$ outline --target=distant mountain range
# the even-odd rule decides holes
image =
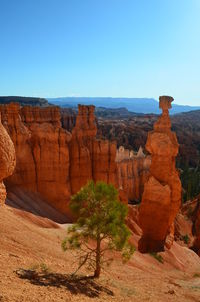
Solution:
[[[152,98],[122,98],[100,97],[61,97],[59,98],[46,98],[51,103],[63,107],[75,107],[79,104],[83,104],[88,105],[92,104],[97,107],[114,108],[118,108],[125,107],[128,111],[136,113],[143,113],[145,114],[150,113],[159,114],[160,110],[158,105],[158,101]],[[170,111],[171,114],[175,114],[195,110],[199,110],[200,106],[193,106],[181,105],[173,104],[172,108]]]

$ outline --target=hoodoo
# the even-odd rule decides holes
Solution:
[[[148,180],[145,184],[139,214],[139,220],[143,233],[138,247],[141,252],[152,252],[163,251],[167,236],[170,234],[167,246],[170,247],[173,241],[173,230],[174,220],[180,206],[181,200],[181,184],[178,173],[175,166],[175,157],[177,156],[179,147],[175,133],[171,131],[171,123],[168,110],[171,108],[172,97],[166,96],[161,96],[159,99],[159,106],[162,110],[162,114],[158,120],[154,125],[154,130],[148,133],[148,136],[146,146],[146,150],[151,154],[152,160],[150,168],[150,175]]]
[[[116,142],[110,142],[107,140],[100,140],[96,139],[97,127],[94,112],[95,106],[90,106],[78,105],[78,114],[76,120],[76,124],[72,131],[72,139],[70,142],[70,174],[71,186],[72,194],[77,192],[82,186],[86,184],[88,180],[93,179],[94,181],[101,180],[107,183],[111,183],[117,186],[117,166],[115,162],[116,152]]]

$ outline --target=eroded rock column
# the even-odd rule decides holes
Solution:
[[[117,187],[118,187],[117,180],[117,166],[115,161],[116,153],[116,143],[105,140],[97,140],[96,138],[97,128],[95,114],[94,115],[95,107],[93,106],[78,105],[78,114],[76,120],[76,124],[72,131],[72,139],[70,143],[70,171],[71,191],[73,195],[75,193],[90,180],[99,181],[99,180],[103,181],[107,183],[111,183]]]
[[[146,146],[146,150],[152,155],[152,161],[150,169],[150,175],[148,180],[145,184],[139,214],[139,220],[143,233],[138,247],[141,252],[153,252],[162,251],[166,242],[166,237],[173,229],[173,225],[175,217],[179,209],[181,201],[181,184],[178,173],[175,166],[175,158],[177,155],[179,147],[175,133],[171,131],[171,124],[168,110],[171,108],[172,97],[163,96],[159,98],[159,106],[162,110],[162,114],[158,120],[154,125],[154,130],[148,133],[148,136]],[[172,245],[173,240],[171,240]]]

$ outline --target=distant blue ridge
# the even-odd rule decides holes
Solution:
[[[158,105],[158,101],[152,98],[121,98],[101,97],[61,97],[57,98],[46,98],[48,102],[62,107],[75,107],[79,104],[91,105],[95,105],[96,107],[115,108],[125,107],[131,112],[148,114],[152,113],[154,114],[158,114],[161,112]],[[200,106],[177,105],[173,103],[172,105],[172,109],[170,110],[170,114],[174,114],[196,110],[200,110]]]

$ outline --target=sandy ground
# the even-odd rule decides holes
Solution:
[[[44,221],[38,217],[5,206],[0,208],[0,302],[10,301],[15,302],[28,301],[47,301],[52,302],[67,301],[134,301],[138,302],[145,301],[163,302],[168,301],[200,301],[200,258],[188,249],[174,244],[172,249],[161,254],[164,263],[160,263],[150,255],[143,255],[136,251],[132,258],[127,264],[123,264],[120,259],[119,254],[115,254],[115,259],[111,266],[104,271],[98,281],[87,277],[88,272],[82,270],[76,280],[72,279],[70,275],[76,267],[74,260],[74,254],[69,251],[64,253],[61,248],[61,242],[65,235],[66,231],[66,225],[60,228],[52,222]],[[137,237],[133,239],[137,242]]]

